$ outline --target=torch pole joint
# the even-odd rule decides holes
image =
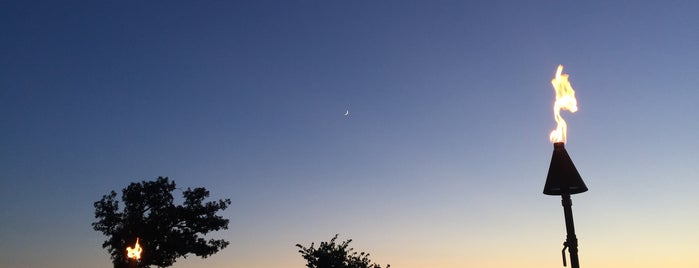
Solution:
[[[567,235],[566,240],[564,243],[564,247],[567,247],[570,255],[570,262],[572,268],[579,268],[578,250],[578,246],[577,239],[575,233],[573,217],[572,212],[572,202],[569,194],[565,193],[562,196],[562,205],[564,209],[564,214],[566,226]],[[565,267],[565,260],[564,265]]]

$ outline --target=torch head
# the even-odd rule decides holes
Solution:
[[[546,195],[552,195],[575,194],[586,192],[588,189],[582,179],[566,150],[563,142],[556,142],[554,145],[554,149],[543,193]]]

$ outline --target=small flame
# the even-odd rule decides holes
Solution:
[[[127,257],[132,259],[139,260],[141,257],[142,249],[139,243],[139,239],[138,237],[134,247],[135,248],[127,247]]]
[[[560,114],[560,110],[564,109],[574,113],[577,111],[577,101],[575,97],[575,92],[568,80],[569,74],[562,74],[563,66],[559,64],[555,78],[551,81],[556,93],[556,97],[553,108],[555,120],[557,123],[557,128],[550,133],[550,139],[552,143],[562,142],[565,143],[567,139],[567,124]]]

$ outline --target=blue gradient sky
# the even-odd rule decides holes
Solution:
[[[555,127],[551,108],[554,96],[550,83],[558,64],[563,64],[578,95],[579,112],[565,115],[569,127],[567,148],[591,191],[573,197],[582,267],[698,267],[699,237],[699,141],[699,90],[699,2],[689,1],[556,1],[167,1],[0,1],[0,267],[111,267],[108,254],[100,246],[105,237],[92,230],[94,202],[110,190],[120,190],[131,182],[168,176],[184,187],[205,186],[215,198],[232,198],[233,205],[222,214],[231,219],[230,230],[214,234],[231,241],[229,248],[207,259],[190,258],[177,262],[174,267],[304,267],[294,244],[326,240],[339,233],[341,239],[353,238],[355,249],[369,251],[376,262],[404,268],[433,267],[558,267],[565,233],[560,198],[541,194],[552,150],[547,134]]]

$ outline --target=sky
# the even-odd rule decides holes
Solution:
[[[207,187],[212,199],[231,198],[232,205],[220,214],[230,219],[229,229],[211,235],[231,241],[229,247],[206,259],[182,258],[172,267],[305,267],[295,244],[327,241],[338,233],[340,240],[351,239],[355,250],[370,252],[372,261],[398,268],[560,267],[565,230],[560,197],[542,195],[552,149],[548,133],[555,128],[552,109],[554,94],[550,82],[559,63],[565,66],[578,100],[578,113],[562,112],[568,124],[567,149],[590,191],[572,196],[581,267],[690,268],[699,267],[699,193],[699,141],[699,90],[699,1],[248,1],[0,1],[0,267],[112,267],[107,251],[100,247],[106,237],[92,229],[95,202],[111,190],[119,191],[130,183],[167,176],[181,187]]]

